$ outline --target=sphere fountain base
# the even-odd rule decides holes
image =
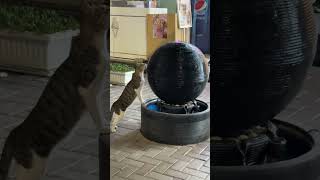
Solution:
[[[286,149],[286,159],[282,160],[275,160],[272,162],[267,162],[260,164],[249,166],[213,166],[213,175],[214,179],[219,180],[239,180],[237,179],[254,180],[258,179],[261,180],[279,180],[283,179],[298,180],[317,180],[320,174],[319,170],[320,164],[320,140],[319,131],[314,131],[308,132],[292,124],[277,120],[272,121],[278,128],[278,133],[279,137],[285,138],[287,142]],[[212,161],[214,161],[214,157]]]
[[[198,143],[203,141],[209,138],[210,134],[210,111],[208,105],[204,102],[199,100],[195,100],[196,107],[191,104],[186,104],[183,109],[182,107],[165,104],[160,101],[160,99],[150,99],[145,102],[141,107],[141,132],[143,136],[150,140],[161,143],[177,145],[181,145]]]

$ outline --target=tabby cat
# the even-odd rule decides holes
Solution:
[[[143,63],[137,63],[135,68],[135,72],[133,73],[132,78],[128,84],[126,86],[117,101],[114,102],[111,107],[111,112],[112,116],[110,130],[112,132],[116,132],[118,122],[123,119],[126,109],[132,104],[136,97],[138,97],[141,103],[141,105],[144,101],[142,95],[142,91],[145,80],[144,77],[144,72],[146,65]]]
[[[82,114],[85,110],[89,111],[98,129],[102,130],[102,122],[104,118],[100,100],[101,98],[103,83],[107,76],[106,67],[107,69],[107,51],[105,39],[106,39],[106,30],[109,26],[109,18],[106,12],[108,10],[109,2],[101,0],[82,0],[82,16],[80,22],[80,36],[73,41],[71,52],[68,58],[55,72],[48,82],[43,92],[35,106],[25,120],[10,132],[5,142],[0,162],[0,180],[6,180],[12,160],[16,162],[16,180],[39,180],[45,171],[46,162],[55,145],[68,135],[79,120]]]

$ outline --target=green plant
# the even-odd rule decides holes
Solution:
[[[79,28],[79,23],[75,18],[71,17],[67,17],[62,15],[57,12],[59,11],[38,8],[26,6],[13,6],[0,3],[0,29],[8,29],[21,32],[34,32],[38,33],[47,34],[63,31],[71,29],[74,30]]]
[[[110,63],[110,70],[116,72],[123,72],[134,71],[134,68],[131,66],[126,64],[118,63]]]

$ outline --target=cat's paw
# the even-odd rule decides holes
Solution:
[[[111,131],[110,129],[111,133],[115,133],[117,130],[118,126],[111,127]]]
[[[113,122],[112,124],[111,122],[110,131],[112,133],[116,132],[117,128],[117,125]]]

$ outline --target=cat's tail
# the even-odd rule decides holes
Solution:
[[[2,153],[0,161],[0,180],[6,180],[8,177],[10,167],[13,157],[13,149],[12,142],[14,142],[10,139],[12,139],[12,133],[10,133],[5,142]]]

